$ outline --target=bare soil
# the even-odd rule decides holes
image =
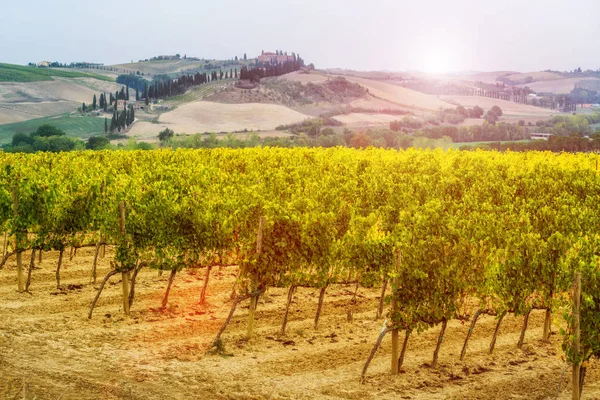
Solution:
[[[91,320],[87,319],[88,308],[98,286],[89,283],[94,248],[80,249],[72,262],[67,257],[62,269],[63,290],[56,290],[54,277],[57,255],[45,252],[41,265],[33,271],[31,293],[17,294],[14,259],[0,273],[0,398],[5,399],[408,399],[540,399],[569,398],[570,369],[560,358],[560,337],[554,334],[549,344],[541,342],[543,312],[533,312],[522,350],[516,347],[523,318],[508,316],[503,322],[494,355],[487,352],[495,323],[494,317],[483,316],[474,331],[465,362],[458,359],[469,326],[452,320],[443,341],[438,368],[430,368],[439,326],[410,339],[403,372],[398,376],[389,375],[391,343],[387,336],[370,366],[365,383],[360,383],[361,370],[384,322],[374,320],[380,289],[359,289],[357,305],[348,306],[354,287],[337,285],[328,288],[319,330],[312,328],[319,290],[301,287],[293,297],[286,337],[278,336],[287,294],[286,289],[270,288],[258,307],[255,340],[244,340],[248,304],[242,303],[223,337],[224,349],[221,355],[207,354],[206,350],[226,317],[231,305],[229,298],[237,271],[236,267],[214,268],[211,274],[206,305],[198,305],[205,270],[186,270],[176,276],[167,309],[160,309],[169,274],[158,275],[156,270],[143,270],[138,277],[135,301],[130,318],[124,317],[121,310],[120,283],[115,275],[107,285]],[[598,363],[589,367],[584,398],[599,398],[600,376]],[[109,248],[106,258],[100,260],[98,284],[108,271],[112,253]],[[353,311],[353,321],[348,323],[347,310]]]

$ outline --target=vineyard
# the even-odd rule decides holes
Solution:
[[[189,353],[216,360],[236,353],[230,330],[238,332],[243,322],[243,336],[249,341],[273,340],[296,346],[292,339],[302,305],[315,304],[307,330],[319,332],[330,306],[348,323],[370,316],[369,343],[360,346],[360,367],[351,370],[355,380],[367,388],[385,372],[375,367],[385,334],[392,336],[387,373],[400,374],[413,357],[411,344],[430,354],[427,369],[445,369],[447,339],[461,347],[453,358],[464,362],[487,341],[485,353],[493,354],[506,329],[515,337],[514,348],[545,346],[558,331],[564,360],[582,366],[580,382],[586,382],[586,371],[600,353],[600,193],[599,156],[588,154],[513,153],[326,149],[266,149],[165,150],[146,152],[78,152],[54,154],[0,154],[0,271],[0,283],[6,282],[8,273],[19,296],[35,299],[42,295],[36,284],[62,298],[65,308],[74,291],[83,290],[87,298],[78,298],[77,311],[81,321],[109,318],[119,306],[125,321],[138,317],[136,305],[148,309],[146,289],[158,275],[166,287],[154,307],[171,311],[169,295],[183,274],[186,281],[202,274],[193,302],[209,305],[218,296],[224,310],[204,327],[193,326],[211,339],[200,350],[197,344]],[[260,327],[267,308],[271,327],[277,319],[277,331],[266,332]],[[369,398],[357,388],[353,396],[321,392],[334,398]],[[422,349],[421,340],[434,336],[432,348]],[[579,297],[571,295],[574,286],[581,289],[581,305],[575,312]],[[481,323],[491,335],[475,338]],[[86,269],[76,267],[78,257],[86,256]],[[185,324],[171,335],[187,335]],[[360,336],[362,331],[356,326],[346,334]],[[469,327],[459,339],[457,326]],[[388,392],[385,398],[397,398],[397,392]],[[116,326],[113,341],[123,329]],[[0,336],[0,368],[3,361]]]

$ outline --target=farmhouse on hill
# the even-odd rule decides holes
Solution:
[[[258,62],[270,64],[277,63],[282,63],[290,61],[293,61],[293,57],[286,54],[279,54],[271,52],[264,52],[263,50],[262,54],[257,57],[258,58]]]
[[[41,68],[46,68],[50,67],[51,62],[47,61],[42,61],[38,62],[37,66]]]

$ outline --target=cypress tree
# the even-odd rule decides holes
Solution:
[[[104,133],[106,134],[108,131],[108,124],[107,117],[105,117],[104,126]]]
[[[93,97],[92,108],[94,110],[96,110],[97,106],[97,99],[95,93]]]
[[[130,96],[129,98],[129,87],[127,84],[126,89],[125,99],[128,100],[129,100]]]
[[[139,101],[139,92],[137,86],[136,89],[136,101]]]
[[[86,106],[84,101],[82,104],[82,112],[86,112]]]

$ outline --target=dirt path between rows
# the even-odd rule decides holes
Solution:
[[[468,327],[455,320],[449,324],[440,354],[440,366],[435,369],[429,368],[438,334],[438,327],[410,339],[403,372],[397,376],[389,375],[391,346],[389,337],[385,338],[369,369],[365,384],[360,384],[360,372],[382,326],[383,320],[374,320],[380,290],[360,289],[352,323],[347,321],[347,304],[353,293],[353,287],[335,286],[328,289],[319,330],[312,329],[319,290],[301,288],[295,293],[285,339],[278,336],[287,295],[286,289],[270,289],[257,311],[257,336],[251,343],[244,340],[247,304],[240,308],[224,336],[225,355],[206,355],[205,351],[226,317],[231,304],[229,298],[237,270],[233,267],[212,270],[206,305],[197,305],[204,278],[205,270],[190,270],[177,274],[167,310],[159,309],[169,275],[146,269],[140,273],[131,318],[124,318],[121,313],[120,284],[116,276],[107,286],[91,321],[87,319],[88,308],[98,286],[88,283],[94,249],[81,249],[73,260],[63,266],[62,282],[70,290],[56,291],[54,277],[57,254],[45,253],[41,268],[34,271],[31,294],[17,294],[14,260],[0,272],[0,399],[357,399],[540,399],[569,398],[570,370],[561,357],[559,335],[553,335],[550,343],[541,343],[543,311],[532,313],[523,350],[516,347],[523,318],[508,316],[503,322],[494,355],[486,353],[496,321],[493,317],[482,316],[473,334],[465,362],[459,362],[459,356]],[[600,398],[600,366],[591,363],[583,399]],[[99,282],[109,269],[110,250],[100,263]]]

